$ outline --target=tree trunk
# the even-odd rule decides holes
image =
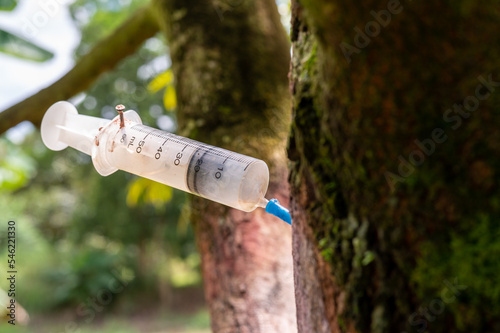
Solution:
[[[268,161],[271,172],[269,196],[286,202],[289,196],[285,150],[286,140],[290,122],[290,98],[288,90],[287,74],[289,66],[289,43],[280,22],[275,3],[271,0],[243,1],[157,0],[156,4],[169,44],[176,84],[179,126],[182,134],[201,141]],[[192,198],[193,218],[198,246],[201,254],[206,298],[210,309],[213,332],[292,332],[296,330],[291,251],[291,231],[288,225],[259,209],[252,213],[245,213],[199,198]]]
[[[500,207],[498,203],[499,137],[500,113],[496,112],[500,90],[498,12],[496,2],[455,1],[451,2],[379,1],[344,1],[294,0],[292,6],[292,33],[293,53],[291,79],[294,115],[288,153],[293,163],[290,179],[292,192],[293,246],[298,322],[299,332],[477,332],[498,331],[495,317],[500,309],[500,293],[491,273],[499,271],[497,238],[500,231],[497,223]]]

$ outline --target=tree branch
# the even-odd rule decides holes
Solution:
[[[26,120],[31,121],[34,125],[39,126],[44,113],[52,104],[58,101],[67,99],[85,90],[103,73],[112,69],[122,60],[137,50],[144,41],[153,36],[160,30],[157,21],[151,12],[151,8],[148,6],[138,10],[109,36],[98,43],[89,53],[82,57],[72,69],[60,79],[51,85],[19,103],[7,109],[0,113],[0,134],[21,122]]]

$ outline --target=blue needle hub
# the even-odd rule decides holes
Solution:
[[[284,207],[280,205],[279,201],[276,199],[271,199],[268,203],[265,209],[266,212],[271,214],[277,217],[291,225],[292,222],[291,217],[289,210]]]

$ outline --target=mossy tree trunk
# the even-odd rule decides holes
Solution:
[[[291,84],[294,114],[289,150],[292,167],[293,244],[298,322],[299,332],[491,332],[499,329],[495,316],[500,309],[500,295],[495,276],[500,269],[498,240],[500,147],[500,113],[497,109],[500,96],[500,44],[498,4],[494,1],[476,2],[467,0],[430,2],[385,0],[346,1],[294,0],[292,6],[292,35],[293,51]]]
[[[268,162],[271,172],[269,195],[284,201],[288,200],[286,152],[285,148],[291,116],[291,103],[288,91],[289,43],[280,21],[275,2],[271,0],[243,1],[158,0],[155,4],[168,40],[176,83],[179,126],[182,134],[208,143],[262,159]],[[193,198],[192,205],[197,242],[201,255],[206,298],[210,309],[213,332],[291,332],[296,330],[291,251],[291,231],[288,225],[265,213],[260,209],[252,213],[245,213],[199,198]]]

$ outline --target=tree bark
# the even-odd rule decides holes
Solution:
[[[182,134],[208,143],[268,161],[271,173],[268,195],[286,202],[288,198],[287,174],[285,148],[290,121],[290,99],[287,80],[289,64],[289,43],[280,22],[275,3],[271,0],[243,1],[159,0],[155,3],[169,43],[178,100],[179,127]],[[291,231],[289,226],[259,209],[252,213],[244,213],[195,197],[192,201],[193,217],[198,247],[201,255],[206,298],[210,309],[213,332],[291,332],[296,331],[291,254]]]
[[[293,248],[299,332],[461,332],[465,331],[482,332],[499,330],[494,321],[500,301],[489,272],[498,270],[494,237],[488,235],[498,233],[497,220],[500,208],[498,204],[499,136],[500,115],[497,111],[500,73],[498,26],[499,14],[493,1],[478,3],[466,1],[424,3],[412,1],[346,1],[294,0],[292,6],[292,33],[293,53],[291,77],[294,116],[288,154],[292,161],[291,182],[293,217]],[[450,284],[455,284],[455,293],[449,298]]]

